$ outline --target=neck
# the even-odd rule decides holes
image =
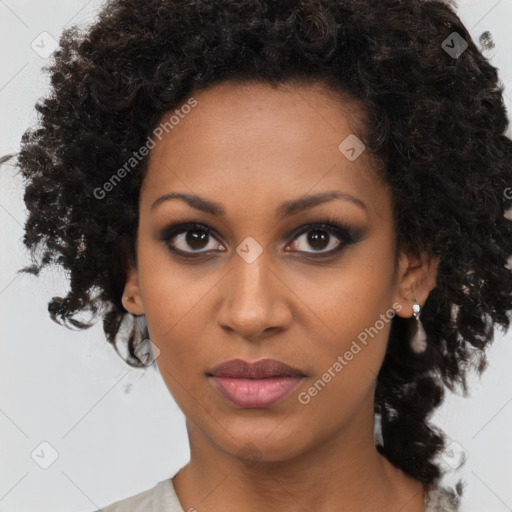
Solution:
[[[177,494],[184,510],[199,510],[206,512],[256,511],[267,510],[314,510],[319,512],[337,510],[342,506],[343,510],[381,511],[419,512],[423,510],[424,491],[422,485],[405,474],[377,452],[374,442],[373,420],[362,422],[354,419],[339,432],[333,432],[317,446],[295,447],[298,453],[273,458],[271,453],[265,452],[265,440],[250,445],[244,443],[233,451],[236,455],[220,449],[214,442],[187,420],[191,456],[189,464],[180,471],[173,482]],[[356,414],[373,419],[373,401]]]

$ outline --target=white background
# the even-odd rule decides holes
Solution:
[[[25,215],[20,178],[8,163],[0,170],[0,304],[1,326],[0,391],[0,512],[87,512],[150,488],[160,481],[170,477],[188,461],[189,455],[184,419],[157,371],[130,369],[106,342],[100,323],[86,331],[71,331],[51,321],[47,312],[47,302],[65,289],[64,275],[56,271],[47,271],[40,279],[15,272],[30,261],[21,242]],[[450,396],[434,417],[435,422],[468,454],[466,465],[448,476],[446,484],[462,478],[467,484],[462,512],[503,512],[512,510],[512,445],[510,438],[512,419],[512,330],[504,339],[499,331],[489,355],[490,366],[480,381],[474,377],[470,397]],[[48,62],[30,47],[45,31],[58,40],[63,27],[92,22],[102,2],[69,0],[45,2],[33,0],[0,0],[0,156],[18,149],[22,133],[36,121],[34,103],[46,92],[47,80],[40,68]],[[512,112],[512,32],[512,0],[460,0],[458,13],[477,43],[481,32],[490,30],[497,46],[486,54],[499,69],[502,81],[507,85],[507,109]],[[42,442],[48,443],[59,454],[54,463],[45,470],[33,460],[50,461],[51,449]]]

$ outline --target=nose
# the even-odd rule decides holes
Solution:
[[[222,302],[217,315],[217,322],[225,330],[236,333],[247,340],[256,341],[263,339],[269,335],[275,334],[288,329],[293,318],[290,299],[294,295],[279,275],[279,271],[270,267],[265,251],[256,260],[249,263],[237,254],[234,258],[233,266],[221,283]]]

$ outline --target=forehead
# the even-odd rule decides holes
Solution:
[[[376,177],[374,172],[375,162],[359,141],[362,135],[364,113],[358,103],[319,84],[286,83],[274,88],[264,83],[248,83],[226,82],[192,93],[195,107],[166,113],[161,119],[161,127],[174,114],[172,129],[167,128],[150,153],[147,172],[140,197],[154,201],[159,195],[175,191],[186,191],[208,197],[215,197],[223,203],[242,202],[245,207],[280,203],[285,199],[334,188],[356,196],[364,196],[371,207],[382,212],[388,208],[385,187]],[[347,158],[347,146],[355,146],[356,158]]]

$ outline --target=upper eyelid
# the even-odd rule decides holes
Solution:
[[[324,229],[329,230],[333,232],[337,229],[343,231],[348,231],[348,227],[341,225],[328,225],[333,223],[332,222],[326,221],[317,221],[303,224],[293,229],[291,233],[287,236],[295,236],[315,227],[324,227]],[[208,225],[197,222],[185,222],[181,223],[177,223],[167,229],[174,232],[173,236],[193,230],[195,228],[200,228],[206,232],[216,234],[216,230]]]
[[[346,241],[342,234],[337,233],[337,231],[346,232],[348,237],[352,237],[352,231],[348,228],[349,227],[339,223],[339,221],[325,219],[320,221],[306,223],[294,229],[286,238],[289,243],[316,227],[320,227],[333,235],[341,241],[342,243]],[[205,224],[198,222],[190,221],[192,222],[181,222],[167,228],[163,231],[169,231],[172,236],[166,237],[167,241],[173,239],[179,235],[195,229],[199,228],[211,235],[220,243],[223,244],[216,232],[216,230]],[[201,251],[191,251],[189,252],[199,254],[202,252],[209,252],[208,251]]]

